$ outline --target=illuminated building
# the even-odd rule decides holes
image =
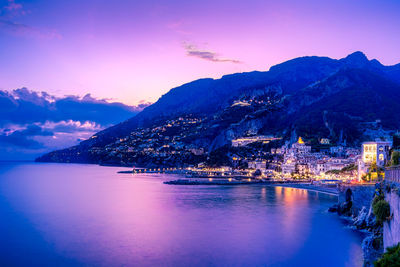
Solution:
[[[268,136],[258,135],[260,136],[244,137],[243,137],[232,140],[232,146],[234,147],[238,147],[245,146],[251,143],[258,142],[269,143],[270,141],[282,139],[278,137]]]
[[[295,173],[296,169],[296,158],[292,156],[288,156],[287,158],[285,154],[285,159],[283,164],[281,166],[283,175],[284,174],[290,174]]]
[[[361,176],[367,172],[372,163],[376,163],[377,167],[384,167],[389,158],[389,151],[391,147],[391,142],[383,141],[377,141],[375,142],[366,142],[362,143],[362,150],[361,157],[358,162],[358,178],[361,179]]]
[[[320,143],[321,144],[330,144],[330,140],[326,138],[321,138]]]
[[[256,161],[249,161],[248,164],[248,168],[253,169],[265,170],[266,168],[266,161],[264,160],[258,160]]]
[[[297,143],[292,144],[291,149],[294,153],[299,154],[306,154],[311,152],[311,146],[307,146],[304,142],[300,136],[297,142]]]
[[[391,142],[385,142],[381,141],[379,142],[366,142],[362,144],[362,161],[366,164],[370,164],[374,162],[376,162],[377,166],[382,167],[383,167],[388,159],[389,155],[389,151],[391,146]]]

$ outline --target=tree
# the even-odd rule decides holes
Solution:
[[[380,224],[381,224],[388,219],[387,218],[390,216],[390,206],[388,202],[386,200],[382,199],[377,201],[373,205],[373,212],[376,217],[377,222]]]
[[[391,159],[390,163],[392,166],[397,165],[399,165],[400,164],[399,160],[400,162],[400,151],[398,151],[394,150],[391,155]]]
[[[366,182],[369,182],[371,180],[371,176],[370,173],[369,173],[362,175],[361,179]]]
[[[372,162],[370,167],[369,168],[369,172],[376,172],[378,168],[377,165],[376,161],[375,161],[373,162]]]
[[[377,267],[400,267],[400,243],[395,246],[387,248],[387,251],[383,254],[381,258],[374,263],[374,266]]]
[[[372,162],[368,170],[368,175],[369,181],[378,180],[376,179],[381,180],[384,175],[384,169],[380,167],[378,167],[376,161]]]

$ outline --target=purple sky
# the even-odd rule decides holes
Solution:
[[[25,1],[19,0],[0,0],[0,90],[9,90],[24,87],[34,90],[43,91],[59,96],[71,94],[83,95],[89,92],[96,97],[109,98],[129,104],[136,104],[142,101],[154,101],[171,88],[198,78],[207,77],[217,78],[228,73],[257,70],[267,70],[270,66],[291,58],[308,55],[316,55],[340,58],[356,50],[363,51],[370,58],[376,58],[386,65],[400,63],[400,1],[338,0],[328,2],[319,0],[305,1],[232,0],[174,1],[136,1],[70,0],[66,1],[46,0]]]

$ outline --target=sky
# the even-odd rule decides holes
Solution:
[[[245,0],[160,1],[152,0],[141,1],[129,0],[0,0],[0,160],[31,159],[45,152],[74,145],[98,131],[132,116],[173,88],[196,79],[209,77],[218,78],[226,74],[256,70],[263,71],[274,65],[296,57],[317,55],[340,59],[355,51],[363,51],[370,59],[375,58],[385,65],[392,65],[400,62],[400,0],[339,0],[331,1],[309,0]]]
[[[362,51],[370,58],[376,58],[384,64],[389,65],[400,62],[400,0],[339,0],[331,1],[309,0],[302,1],[236,0],[169,1],[87,0],[30,0],[0,0],[0,90],[12,90],[25,87],[31,90],[44,91],[55,96],[91,94],[96,97],[118,101],[130,105],[146,102],[153,102],[172,88],[199,78],[209,77],[218,78],[225,74],[257,70],[268,70],[270,66],[295,57],[310,55],[328,56],[334,58],[341,58],[355,51]]]
[[[137,106],[129,106],[122,103],[114,102],[110,102],[104,99],[97,99],[88,94],[82,97],[72,95],[61,97],[54,96],[44,92],[38,92],[32,91],[26,88],[21,88],[10,91],[4,91],[0,90],[0,160],[32,160],[40,155],[53,150],[65,148],[77,144],[81,141],[86,139],[101,130],[132,117],[148,105],[148,103]]]

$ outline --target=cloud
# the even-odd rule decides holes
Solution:
[[[1,8],[0,9],[0,15],[7,17],[15,17],[25,15],[27,14],[27,11],[25,11],[22,5],[23,4],[17,3],[13,0],[8,0],[7,2],[6,0],[6,5],[5,5]]]
[[[56,97],[45,92],[37,92],[29,90],[25,87],[11,91],[4,91],[0,90],[0,159],[7,159],[7,155],[14,155],[14,159],[24,154],[34,157],[41,153],[49,152],[51,150],[63,148],[74,145],[107,127],[132,117],[150,104],[146,102],[142,102],[137,106],[130,106],[115,102],[109,102],[104,99],[98,99],[89,94],[82,97],[71,95],[63,97]]]
[[[53,134],[52,132],[42,129],[43,128],[37,125],[28,125],[27,128],[21,131],[17,131],[19,132],[25,136],[52,136]],[[13,135],[15,133],[14,131]]]
[[[13,131],[9,129],[4,129],[0,135],[0,144],[5,145],[10,145],[18,147],[23,147],[29,149],[36,149],[43,148],[43,144],[33,139],[32,137],[37,136],[51,136],[55,135],[50,131],[44,130],[40,127],[36,125],[28,125],[25,129],[21,130],[17,130]]]
[[[102,126],[94,122],[87,121],[83,123],[76,121],[68,120],[70,121],[65,121],[55,122],[47,121],[44,123],[36,123],[25,125],[10,124],[6,127],[0,130],[0,146],[3,147],[18,149],[22,148],[25,150],[52,149],[57,149],[62,148],[76,144],[80,141],[88,138],[104,128]]]
[[[207,51],[198,49],[196,45],[190,44],[185,42],[184,41],[183,46],[185,49],[188,56],[191,56],[199,58],[213,62],[228,62],[238,64],[242,63],[241,61],[234,59],[225,58],[221,58],[217,53],[211,51]]]
[[[21,10],[22,8],[22,4],[15,3],[15,1],[13,0],[8,0],[8,2],[6,6],[3,8],[9,11]]]
[[[47,121],[41,126],[46,130],[55,132],[60,133],[66,133],[85,132],[97,132],[103,129],[103,127],[99,124],[95,122],[87,121],[83,122],[83,123],[79,121],[67,120],[69,121],[63,121],[57,122]]]
[[[53,29],[45,29],[33,27],[25,24],[14,21],[19,17],[25,16],[31,12],[26,10],[25,10],[22,4],[17,3],[13,0],[8,0],[4,6],[0,8],[0,31],[15,36],[20,37],[40,39],[61,39],[62,37],[60,33]]]
[[[0,90],[0,128],[7,124],[15,124],[24,125],[34,123],[44,123],[47,121],[57,122],[73,120],[84,124],[87,120],[103,126],[108,126],[125,120],[135,115],[149,105],[149,103],[142,103],[137,106],[130,106],[117,102],[109,102],[103,99],[98,99],[88,94],[83,97],[75,96],[56,97],[44,92],[37,92],[29,90],[26,87],[9,92]]]
[[[48,30],[35,28],[24,24],[18,23],[8,20],[4,20],[0,19],[0,30],[1,30],[6,33],[14,36],[31,38],[42,39],[60,39],[63,37],[55,30]]]

